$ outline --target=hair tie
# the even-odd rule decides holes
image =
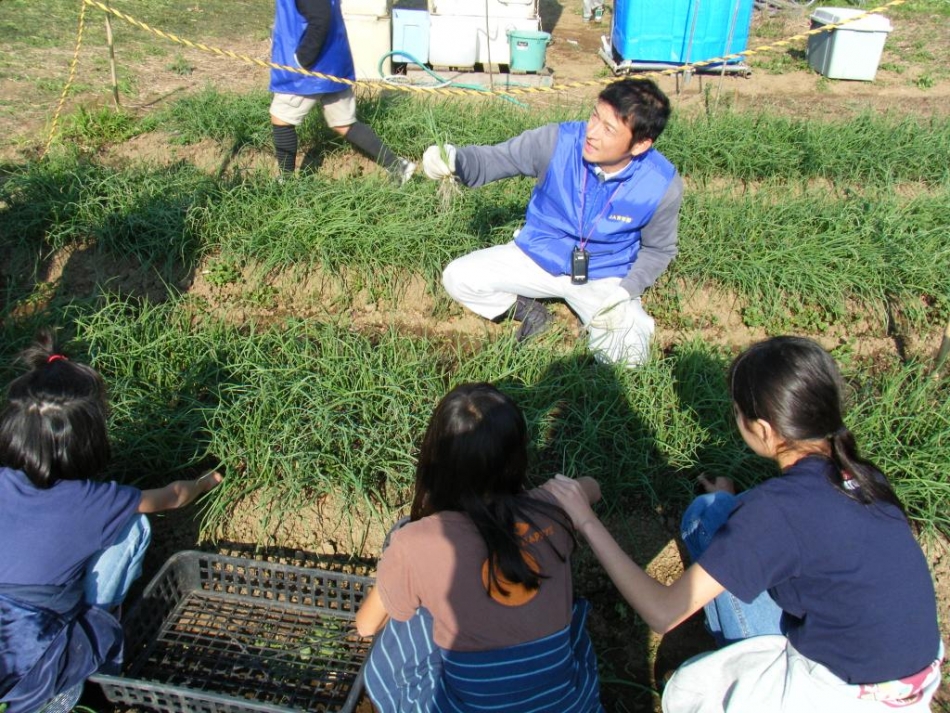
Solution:
[[[848,428],[843,424],[832,432],[826,435],[826,440],[833,440],[838,437],[844,435],[848,432]]]
[[[46,364],[50,364],[59,360],[69,360],[64,355],[60,354],[53,354],[48,357]]]

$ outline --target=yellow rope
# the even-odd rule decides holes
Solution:
[[[76,45],[68,77],[52,120],[48,140],[41,157],[46,157],[55,135],[58,120],[75,77],[84,30],[84,19],[87,6],[92,6],[166,40],[194,49],[270,69],[276,69],[329,80],[348,86],[364,83],[295,67],[277,64],[227,50],[192,41],[153,27],[97,0],[82,0]],[[741,52],[693,63],[675,66],[649,75],[644,74],[626,75],[640,77],[687,73],[706,66],[722,64],[729,61],[784,48],[797,41],[826,32],[901,4],[907,0],[891,0],[885,4],[838,23],[830,23],[797,35]],[[385,88],[399,91],[455,95],[479,95],[490,94],[505,95],[563,91],[612,83],[616,78],[610,78],[555,84],[545,87],[514,87],[489,90],[478,90],[455,87],[429,87],[399,84],[387,84]]]
[[[687,71],[691,68],[723,63],[730,60],[786,47],[793,43],[803,39],[826,32],[830,32],[840,27],[860,20],[872,14],[882,12],[891,7],[902,4],[907,0],[892,0],[884,5],[865,11],[860,14],[837,23],[830,23],[794,36],[766,45],[734,54],[683,66],[679,71]]]
[[[282,70],[332,81],[349,86],[356,86],[359,82],[300,68],[277,64],[219,48],[188,40],[152,27],[97,0],[84,0],[84,2],[153,34],[178,44],[209,53],[238,60],[265,68]],[[792,43],[810,36],[831,31],[839,27],[905,2],[907,0],[890,0],[888,3],[837,23],[831,23],[789,38],[738,53],[673,67],[651,74],[669,75],[692,71],[705,66],[721,64],[736,59],[786,47]],[[429,87],[399,84],[387,84],[386,88],[398,91],[456,95],[519,94],[554,92],[612,83],[616,78],[608,78],[557,84],[545,87],[513,87],[490,90],[478,90],[454,87]],[[651,76],[642,74],[626,76]]]
[[[47,142],[43,151],[40,157],[41,161],[46,156],[50,148],[55,135],[59,117],[64,106],[67,95],[75,78],[79,55],[82,43],[84,32],[84,20],[87,5],[85,1],[82,1],[78,25],[77,39],[73,57],[70,64],[68,79],[62,91],[60,99],[56,110],[53,116]]]

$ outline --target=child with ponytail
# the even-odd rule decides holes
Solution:
[[[662,701],[666,713],[747,712],[777,711],[855,713],[892,710],[926,711],[939,684],[943,649],[937,623],[935,593],[927,563],[907,521],[899,499],[880,470],[859,454],[855,439],[843,420],[840,375],[831,356],[812,340],[778,336],[752,346],[736,358],[729,371],[729,386],[739,433],[753,452],[774,462],[782,473],[737,496],[728,477],[703,482],[709,492],[695,500],[683,516],[682,536],[694,562],[679,579],[668,586],[652,579],[624,553],[591,510],[588,498],[577,482],[559,475],[546,485],[571,517],[624,597],[656,633],[666,633],[703,606],[709,628],[722,649],[687,660],[666,684]]]
[[[0,632],[0,702],[6,706],[5,713],[34,713],[57,697],[66,711],[79,696],[84,679],[99,670],[115,670],[121,662],[123,630],[113,614],[140,573],[142,561],[151,536],[146,514],[185,506],[222,481],[217,473],[148,490],[98,480],[111,455],[107,429],[106,388],[100,375],[93,368],[70,360],[55,348],[51,334],[43,331],[21,357],[30,370],[10,383],[0,417]]]

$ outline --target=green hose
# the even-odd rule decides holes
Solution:
[[[439,87],[449,87],[447,86],[491,93],[490,90],[482,85],[461,83],[444,79],[426,66],[411,54],[402,50],[396,50],[385,53],[380,59],[378,66],[378,71],[381,78],[385,81],[387,77],[382,70],[386,59],[395,55],[399,55],[405,58],[408,62],[418,66],[439,83]],[[528,108],[528,105],[504,94],[493,94],[500,98],[511,102],[523,108]]]

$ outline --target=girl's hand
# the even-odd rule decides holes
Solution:
[[[571,519],[575,529],[579,530],[586,522],[597,519],[591,507],[591,498],[599,498],[599,487],[594,479],[584,478],[583,482],[558,474],[553,478],[540,486],[552,494]]]
[[[706,493],[712,493],[722,491],[733,494],[737,493],[736,492],[734,481],[730,478],[725,476],[718,476],[712,480],[708,479],[705,475],[700,475],[697,480],[704,489]]]
[[[587,476],[581,476],[576,479],[576,481],[581,487],[587,497],[588,502],[591,506],[600,501],[602,497],[601,490],[599,484],[594,478]]]
[[[176,481],[162,488],[143,490],[138,509],[139,513],[154,513],[178,508],[189,504],[202,495],[216,487],[222,482],[223,477],[218,471],[212,471],[196,479]]]
[[[196,479],[195,483],[200,494],[206,493],[219,485],[223,480],[223,475],[217,471],[211,471],[203,475]]]

